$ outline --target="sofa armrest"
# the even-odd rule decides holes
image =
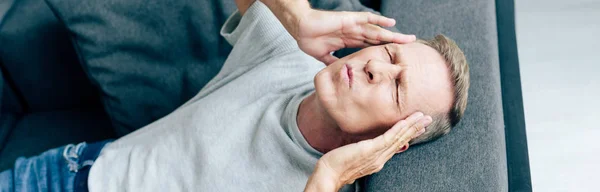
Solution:
[[[496,4],[499,56],[503,109],[504,115],[508,173],[509,191],[532,191],[528,152],[524,114],[518,55],[515,28],[514,0],[497,0]]]

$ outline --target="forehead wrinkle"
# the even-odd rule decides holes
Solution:
[[[432,62],[428,58],[426,54],[418,45],[414,46],[409,49],[403,49],[406,51],[410,50],[410,53],[404,53],[406,57],[404,59],[408,59],[404,64],[412,70],[407,70],[406,77],[407,89],[411,89],[412,97],[409,98],[414,100],[410,101],[415,109],[423,112],[424,113],[429,113],[434,112],[435,106],[434,102],[430,100],[431,98],[427,96],[430,91],[430,87],[426,86],[431,83],[431,74],[426,71],[427,67],[425,66]],[[409,97],[407,92],[405,92],[407,98]],[[406,55],[406,54],[410,54],[410,56]]]
[[[419,93],[422,98],[426,101],[423,107],[428,109],[435,113],[437,110],[447,110],[451,102],[447,104],[445,102],[454,94],[446,92],[448,91],[452,92],[450,77],[449,70],[445,61],[439,53],[434,49],[424,45],[424,49],[420,52],[426,57],[419,59],[424,62],[423,66],[419,66],[423,69],[419,73],[423,76],[422,80],[425,86],[422,93]],[[443,76],[447,76],[447,78],[439,78]],[[430,95],[427,98],[425,94]]]
[[[429,100],[426,94],[421,92],[419,92],[418,95],[419,98],[421,98],[422,102],[420,102],[418,108],[423,108],[422,111],[422,112],[427,114],[434,113],[435,109],[435,108],[431,102],[429,102]]]

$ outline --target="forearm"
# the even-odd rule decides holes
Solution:
[[[298,22],[303,16],[306,12],[306,11],[311,9],[308,0],[261,0],[274,14],[290,34],[295,38],[298,30],[295,27]],[[243,15],[246,11],[256,0],[234,0],[241,15]]]
[[[295,38],[299,30],[296,27],[300,20],[311,8],[308,0],[261,0],[264,4],[268,6],[269,8],[283,25],[290,34]]]
[[[246,11],[256,0],[235,0],[236,5],[240,13],[240,15],[244,15]]]

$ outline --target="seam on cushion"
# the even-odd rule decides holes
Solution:
[[[48,6],[51,10],[53,14],[62,25],[67,31],[69,37],[69,41],[70,41],[76,53],[78,61],[87,77],[93,85],[94,86],[98,89],[100,89],[100,87],[99,83],[92,78],[90,78],[91,76],[88,69],[86,60],[85,59],[82,55],[79,44],[78,43],[76,39],[75,40],[76,36],[69,28],[63,18],[63,15],[60,14],[52,4],[48,2],[50,0],[44,0]]]
[[[91,76],[87,63],[86,59],[82,55],[80,47],[75,37],[76,37],[75,33],[71,31],[64,20],[62,14],[54,7],[52,3],[48,2],[51,0],[44,0],[55,16],[61,25],[66,28],[68,33],[69,39],[75,51],[80,64],[86,76],[91,83],[93,87],[95,87],[98,92],[101,101],[104,109],[107,113],[108,116],[111,123],[114,127],[113,129],[121,129],[123,127],[117,126],[118,122],[117,123],[112,115],[114,111],[110,110],[107,106],[107,102],[101,87],[99,83]],[[118,130],[114,130],[117,135],[121,134]]]
[[[114,116],[113,118],[114,111],[111,110],[111,107],[106,107],[108,106],[108,102],[103,90],[99,83],[93,78],[92,77],[87,66],[87,62],[83,56],[82,55],[80,47],[78,41],[75,39],[76,35],[67,28],[69,35],[69,40],[71,41],[72,45],[75,50],[80,64],[86,76],[91,83],[96,89],[97,90],[104,109],[106,111],[110,121],[113,126],[115,126],[114,129],[122,129],[122,127],[116,125],[119,124],[121,123],[115,122]],[[60,22],[66,27],[62,19],[63,18],[59,18]],[[115,130],[116,133],[119,134],[119,131]]]
[[[9,89],[13,89],[12,90],[17,100],[20,110],[20,112],[25,113],[29,111],[29,107],[27,103],[26,102],[24,95],[22,93],[18,88],[12,77],[8,72],[4,64],[2,57],[0,57],[0,72],[4,79]],[[6,16],[11,15],[15,10],[16,5],[15,7],[16,2],[13,0],[10,3],[10,7],[5,13],[2,17],[0,21],[0,32],[5,24]],[[5,54],[1,46],[0,47],[0,56]],[[1,40],[4,39],[0,37],[0,41],[0,45],[4,44]]]
[[[16,84],[12,78],[12,76],[6,71],[8,71],[5,67],[3,61],[2,63],[2,58],[0,58],[0,73],[2,73],[2,75],[8,88],[12,90],[17,101],[19,106],[18,106],[20,110],[17,112],[24,114],[29,112],[29,107],[22,92],[18,89],[17,88]]]

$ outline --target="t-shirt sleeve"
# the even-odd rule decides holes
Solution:
[[[248,9],[242,17],[238,11],[234,12],[228,19],[222,27],[220,33],[234,48],[228,57],[224,66],[225,70],[229,67],[238,67],[246,65],[260,64],[260,62],[278,55],[294,51],[300,51],[296,42],[266,5],[259,1],[255,1]],[[236,65],[234,66],[225,66],[227,65]]]
[[[266,5],[257,0],[251,5],[243,16],[237,11],[230,16],[222,27],[220,33],[233,47],[233,48],[222,67],[219,73],[208,82],[196,96],[187,102],[184,106],[197,100],[224,86],[229,82],[256,68],[264,70],[265,74],[277,68],[285,68],[291,70],[298,70],[289,63],[296,63],[306,61],[301,64],[306,66],[318,61],[302,52],[299,48],[296,42]],[[285,55],[298,55],[292,60],[281,60],[277,62],[268,62],[283,58],[291,58]],[[259,68],[269,63],[271,64],[269,67]]]

